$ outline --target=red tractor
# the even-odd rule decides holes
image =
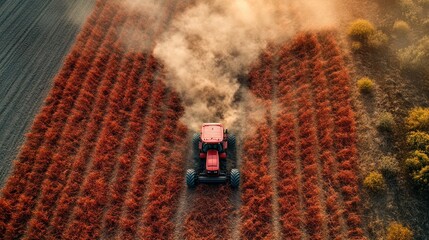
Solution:
[[[232,187],[235,188],[239,187],[240,175],[238,169],[234,168],[236,159],[235,136],[228,133],[227,129],[224,129],[221,123],[203,123],[200,133],[195,134],[192,141],[193,146],[195,169],[188,169],[186,173],[186,182],[189,188],[193,188],[199,183],[225,183],[229,181]],[[233,169],[228,173],[228,167]]]

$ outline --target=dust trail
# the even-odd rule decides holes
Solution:
[[[334,27],[337,23],[332,0],[305,1],[293,0],[289,1],[277,0],[201,0],[174,19],[172,25],[162,36],[160,41],[156,44],[154,52],[155,56],[162,60],[169,74],[167,84],[180,93],[185,109],[185,114],[182,121],[195,131],[202,122],[222,122],[227,126],[233,125],[241,111],[245,110],[252,115],[252,108],[244,110],[236,100],[236,95],[241,86],[237,80],[238,76],[246,74],[251,63],[256,60],[260,52],[270,43],[278,43],[286,40],[299,31]],[[131,10],[140,9],[152,18],[159,7],[155,0],[126,0]],[[260,110],[260,105],[255,107]],[[252,103],[246,106],[254,106]]]

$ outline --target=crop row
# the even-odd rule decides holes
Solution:
[[[279,81],[278,92],[278,97],[282,107],[279,114],[276,122],[277,142],[278,179],[279,179],[278,187],[280,219],[283,229],[283,237],[290,239],[301,239],[303,235],[301,230],[304,216],[302,212],[302,206],[300,194],[302,190],[301,181],[301,177],[298,173],[301,167],[298,161],[298,146],[297,141],[299,138],[296,130],[298,126],[296,120],[295,114],[296,108],[292,103],[296,96],[293,86],[293,81],[296,77],[295,69],[297,65],[290,56],[289,48],[285,46],[279,50],[280,60],[278,70],[278,77]]]
[[[316,118],[318,128],[319,142],[321,150],[320,160],[323,164],[322,174],[325,180],[324,183],[324,187],[326,194],[326,210],[327,212],[329,233],[331,238],[344,238],[342,230],[342,221],[344,221],[342,211],[337,205],[343,206],[343,204],[340,193],[333,187],[338,185],[334,174],[337,170],[337,163],[335,159],[335,152],[333,139],[333,135],[335,131],[334,115],[333,114],[327,78],[323,71],[323,64],[321,51],[322,47],[319,41],[313,35],[311,39],[317,52],[312,64],[312,68],[314,69],[313,79],[314,83],[313,85],[314,97],[317,111]]]
[[[129,121],[129,112],[135,103],[137,90],[140,80],[138,76],[128,77],[135,67],[139,68],[139,64],[132,64],[138,60],[134,54],[129,54],[124,57],[125,62],[118,74],[117,78],[117,82],[112,91],[110,108],[106,115],[104,125],[100,133],[99,139],[95,148],[88,174],[81,187],[80,194],[76,202],[70,225],[64,236],[69,239],[73,237],[88,237],[93,238],[101,236],[99,230],[103,209],[107,202],[107,196],[109,196],[108,188],[111,177],[117,161],[117,155],[121,145],[121,141],[127,129]]]
[[[268,239],[272,237],[272,199],[273,195],[272,182],[272,178],[269,174],[270,135],[271,131],[267,124],[264,123],[258,127],[255,135],[245,140],[243,144],[243,152],[245,152],[241,169],[243,174],[242,187],[243,190],[241,196],[242,200],[241,215],[242,222],[241,225],[241,235],[243,239],[259,239],[266,238]]]
[[[183,176],[184,172],[183,168],[185,160],[186,136],[187,128],[178,122],[183,112],[178,96],[174,93],[171,93],[167,106],[165,126],[161,135],[164,136],[159,140],[160,150],[154,160],[155,162],[154,170],[149,181],[149,187],[144,212],[142,216],[142,227],[139,231],[139,238],[144,239],[171,239],[173,234],[174,226],[173,218],[177,209],[180,190],[183,189]]]
[[[282,224],[284,237],[292,239],[299,239],[304,235],[317,239],[326,238],[328,233],[332,238],[342,238],[346,233],[350,237],[362,237],[357,207],[359,202],[356,173],[356,169],[350,163],[351,159],[355,165],[357,160],[355,153],[354,117],[352,112],[348,87],[351,80],[347,78],[345,65],[333,66],[341,62],[340,51],[334,51],[330,48],[337,47],[331,35],[329,44],[319,42],[316,35],[310,34],[304,34],[280,49],[279,55],[278,80],[278,95],[281,107],[276,128],[278,149],[277,153],[278,175],[279,181],[277,186],[279,199],[280,220]],[[327,57],[328,61],[324,61],[323,56],[326,52],[336,55]],[[341,79],[335,78],[340,70]],[[337,139],[341,139],[339,143],[334,144]],[[339,111],[345,111],[339,117]],[[334,64],[328,60],[332,57]],[[327,79],[334,79],[330,83]]]
[[[136,159],[134,170],[130,175],[128,186],[128,192],[124,194],[123,198],[122,214],[118,220],[113,220],[114,222],[119,221],[119,228],[123,231],[119,233],[122,239],[132,239],[136,234],[142,208],[141,204],[143,201],[144,194],[148,188],[149,175],[150,165],[157,150],[157,142],[153,139],[158,139],[163,126],[164,112],[163,107],[165,96],[165,88],[162,84],[158,83],[154,88],[152,104],[148,113],[148,118],[145,122],[145,128]]]
[[[249,88],[257,97],[264,99],[271,99],[272,97],[274,80],[272,71],[274,70],[273,68],[274,60],[273,55],[275,50],[271,48],[267,48],[259,57],[257,61],[251,66],[248,74]]]
[[[345,214],[348,227],[348,238],[363,238],[363,233],[361,226],[361,221],[359,211],[359,192],[358,179],[356,175],[357,169],[357,163],[356,128],[354,118],[354,113],[351,106],[349,83],[350,83],[350,77],[335,38],[332,34],[327,34],[324,38],[324,44],[322,44],[322,49],[326,62],[324,66],[326,76],[330,81],[331,99],[336,129],[335,128],[334,140],[337,160],[339,164],[336,179],[339,183],[343,197],[345,208]]]
[[[145,116],[145,113],[150,112],[146,109],[153,99],[157,100],[162,99],[162,89],[158,88],[152,92],[154,76],[154,72],[156,72],[156,63],[153,58],[147,59],[145,67],[141,64],[145,62],[145,57],[141,56],[138,60],[134,62],[135,67],[133,67],[134,71],[130,76],[137,75],[143,69],[138,69],[144,67],[143,74],[137,94],[139,96],[136,101],[135,106],[129,117],[130,119],[129,128],[127,133],[122,140],[122,149],[117,159],[118,165],[114,181],[110,187],[110,198],[108,204],[108,208],[104,220],[104,230],[108,236],[112,236],[115,232],[119,224],[119,219],[124,201],[124,196],[127,191],[132,169],[138,150],[138,145],[143,135],[144,126],[146,121],[152,120],[150,115]],[[127,99],[129,102],[131,99]]]
[[[58,142],[57,153],[54,153],[42,184],[42,190],[36,207],[29,225],[27,235],[35,238],[45,236],[49,221],[53,214],[55,204],[64,186],[69,175],[70,171],[63,171],[63,169],[70,169],[76,153],[81,143],[79,140],[83,137],[88,128],[88,124],[94,109],[94,105],[97,97],[96,93],[98,88],[110,81],[102,76],[106,68],[113,67],[109,64],[117,65],[108,58],[115,58],[114,54],[110,53],[108,49],[113,45],[115,40],[114,33],[114,26],[111,26],[107,35],[95,58],[94,64],[96,67],[90,69],[87,75],[87,80],[83,83],[82,88],[64,128],[61,138]],[[124,18],[117,14],[113,21],[121,22]]]

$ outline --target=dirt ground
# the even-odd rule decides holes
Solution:
[[[419,106],[427,107],[429,103],[427,92],[417,81],[416,77],[408,76],[402,73],[395,53],[397,49],[391,44],[385,49],[371,53],[365,52],[357,54],[349,52],[350,68],[355,81],[362,77],[367,76],[374,80],[376,84],[374,93],[366,96],[359,93],[354,83],[354,101],[357,118],[359,138],[360,170],[362,180],[371,171],[376,170],[377,161],[383,156],[394,156],[400,164],[405,160],[407,153],[404,142],[406,133],[404,125],[404,119],[411,108]],[[401,168],[401,172],[397,176],[387,180],[387,190],[379,195],[368,194],[362,187],[361,196],[363,203],[363,218],[366,223],[366,233],[370,239],[383,239],[386,234],[386,230],[390,222],[396,221],[408,226],[413,230],[415,239],[427,239],[429,230],[429,210],[426,199],[414,189],[408,178],[405,170]],[[344,23],[344,33],[349,22],[357,18],[367,19],[374,23],[376,27],[389,35],[394,22],[401,18],[399,8],[391,4],[385,4],[389,1],[344,1],[343,9],[354,9]],[[383,112],[389,112],[393,114],[397,125],[393,134],[382,134],[376,128],[378,115]],[[345,39],[343,48],[347,51],[349,44]],[[391,37],[389,41],[394,42]]]
[[[35,116],[42,104],[51,86],[53,78],[61,66],[64,58],[68,52],[88,14],[92,11],[95,0],[61,1],[50,0],[42,1],[31,1],[20,0],[16,1],[0,1],[0,114],[0,187],[2,186],[11,168],[12,162],[24,140],[24,135],[28,130]]]

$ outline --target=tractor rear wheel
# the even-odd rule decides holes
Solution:
[[[230,175],[230,183],[232,187],[233,188],[237,188],[239,187],[240,179],[240,173],[238,169],[232,169]]]
[[[195,170],[193,169],[188,169],[186,173],[186,182],[188,187],[190,188],[194,188],[196,185],[197,176]]]

